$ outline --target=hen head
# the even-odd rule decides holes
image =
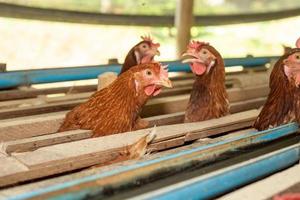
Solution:
[[[158,95],[161,91],[161,89],[163,86],[168,88],[172,87],[172,84],[168,77],[168,71],[167,66],[164,66],[159,63],[150,63],[146,64],[142,64],[135,67],[134,68],[134,77],[135,87],[137,92],[143,91],[147,96],[154,96]]]
[[[285,59],[283,60],[284,68],[284,73],[285,75],[288,79],[290,83],[294,85],[298,88],[300,85],[300,38],[299,38],[296,43],[296,47],[298,47],[294,50],[291,50],[291,54]]]
[[[159,43],[154,43],[151,37],[149,36],[143,36],[141,37],[142,41],[135,46],[134,49],[134,54],[136,59],[136,63],[139,64],[150,63],[154,62],[154,58],[157,54],[158,57],[160,54],[159,50],[157,49],[161,46],[160,45]]]
[[[188,46],[186,52],[182,55],[184,59],[182,62],[185,63],[190,63],[190,65],[191,69],[194,74],[199,75],[208,74],[210,71],[212,67],[216,65],[217,58],[212,51],[210,51],[208,47],[209,43],[202,42],[198,41],[192,41]]]

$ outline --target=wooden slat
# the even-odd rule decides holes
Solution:
[[[37,123],[34,118],[30,117],[25,117],[21,118],[16,121],[8,121],[8,123],[4,122],[7,120],[2,120],[2,128],[0,125],[0,139],[3,141],[9,141],[19,139],[26,138],[34,136],[44,135],[56,132],[58,127],[61,123],[64,117],[63,112],[59,117],[55,118],[51,121],[48,116],[44,115],[39,115]],[[149,127],[165,125],[169,125],[173,124],[182,123],[184,116],[184,112],[175,113],[157,116],[146,118],[149,122]],[[259,108],[263,103],[264,99],[259,98],[255,99],[231,104],[230,112],[233,113],[239,112],[247,110]],[[38,140],[42,139],[41,144],[44,144],[43,140],[47,138],[47,136],[41,138],[35,137],[33,141],[37,142],[32,144],[37,145],[30,148],[38,148],[40,143]],[[71,137],[65,142],[72,141],[77,137]],[[24,146],[22,140],[20,140],[20,146]],[[14,144],[15,148],[19,150],[17,144]],[[54,136],[49,136],[49,139],[52,140]],[[59,138],[61,137],[58,132],[57,137]],[[24,140],[24,144],[30,141]],[[54,140],[58,143],[61,140]],[[43,125],[43,119],[46,122]],[[22,130],[22,134],[20,134],[20,130]],[[89,137],[88,133],[85,137]],[[61,141],[64,142],[66,138]],[[28,120],[31,123],[27,123]],[[33,125],[31,130],[31,124]],[[41,126],[44,129],[40,129]],[[80,136],[80,138],[84,136]]]
[[[33,152],[13,153],[12,156],[27,166],[31,170],[24,172],[22,175],[13,173],[5,176],[6,180],[0,177],[0,186],[15,183],[10,180],[14,180],[22,181],[31,179],[50,175],[85,167],[106,162],[117,158],[122,150],[142,137],[149,133],[150,129],[147,130],[142,130],[97,138],[93,138],[62,144],[61,144],[40,148]],[[156,137],[153,143],[157,145],[157,149],[167,148],[183,144],[177,141],[181,140],[186,134],[199,133],[199,138],[208,136],[206,132],[212,129],[220,128],[218,133],[223,133],[223,129],[220,127],[229,127],[233,124],[246,121],[252,120],[257,116],[258,112],[257,110],[247,111],[247,112],[230,115],[219,119],[215,119],[207,121],[194,123],[173,125],[156,127]],[[170,145],[162,142],[171,140]]]
[[[61,87],[54,88],[40,89],[31,88],[25,89],[17,89],[0,91],[0,101],[15,100],[17,99],[34,98],[40,95],[54,94],[59,93],[72,93],[89,92],[96,91],[97,86],[95,85],[83,85],[85,86],[81,86]]]
[[[91,92],[85,92],[72,94],[68,94],[64,96],[52,97],[43,96],[39,96],[36,98],[20,99],[16,100],[4,101],[0,101],[0,109],[20,108],[25,107],[29,108],[33,106],[43,105],[62,102],[63,103],[70,101],[79,100],[85,100],[89,98],[94,92],[95,91]],[[183,94],[187,94],[191,92],[192,86],[188,83],[192,82],[190,81],[183,80],[182,83],[178,83],[176,87],[177,88],[165,88],[158,96],[152,97],[155,98],[159,98],[169,96]]]
[[[17,100],[4,101],[0,102],[0,108],[3,109],[22,107],[27,107],[52,103],[56,103],[60,102],[77,100],[82,99],[87,99],[94,91],[89,88],[87,85],[87,90],[80,93],[75,93],[75,94],[65,91],[68,87],[63,88],[59,88],[45,89],[45,91],[38,89],[24,89],[28,95],[32,93],[35,94],[45,94],[39,96],[35,95],[36,98],[21,99]],[[226,77],[226,84],[233,84],[243,88],[248,87],[255,85],[263,85],[268,83],[268,77],[265,72],[258,72],[256,73],[246,73],[231,74]],[[172,88],[165,88],[161,93],[161,94],[153,98],[159,98],[169,96],[182,94],[186,94],[190,93],[194,79],[190,74],[187,78],[182,77],[176,79],[173,83],[174,87]],[[45,96],[47,90],[50,94],[55,93],[55,91],[63,93],[71,93],[67,95],[60,97],[49,97]],[[5,92],[10,96],[11,91],[1,91],[0,94],[0,101],[3,95],[5,98]],[[69,88],[71,91],[76,90],[77,86],[74,86],[75,89]],[[17,90],[21,95],[23,92],[23,90]],[[78,86],[81,91],[83,86]]]
[[[10,197],[22,194],[27,193],[38,188],[43,188],[67,182],[75,179],[79,179],[83,178],[87,176],[93,175],[96,173],[102,173],[110,171],[121,166],[130,165],[141,161],[139,160],[129,160],[131,161],[126,161],[119,163],[115,163],[111,165],[107,166],[98,167],[94,167],[79,171],[80,172],[74,172],[70,174],[48,178],[47,179],[27,184],[0,190],[0,197],[3,196],[7,198]],[[247,129],[240,131],[232,132],[223,136],[217,137],[212,139],[198,140],[191,144],[175,148],[157,153],[151,154],[144,157],[142,161],[158,158],[162,156],[170,155],[185,150],[189,150],[189,149],[222,141],[227,139],[236,137],[254,130],[251,129]]]
[[[0,156],[0,164],[1,162],[0,175],[1,179],[5,180],[10,174],[14,174],[23,173],[28,171],[28,167],[20,162],[16,159],[12,157]],[[14,181],[16,180],[11,180]]]
[[[90,138],[92,134],[92,131],[88,130],[75,130],[71,131],[67,131],[63,133],[52,134],[35,137],[28,138],[17,140],[11,141],[4,143],[4,148],[6,152],[6,153],[17,152],[31,151],[41,147],[47,146],[64,143],[67,142],[80,140],[88,138]]]
[[[60,113],[62,114],[56,118],[53,115],[53,122],[48,116],[44,115],[39,115],[38,120],[39,121],[35,121],[35,118],[30,117],[26,117],[11,121],[5,122],[7,120],[2,120],[0,127],[0,141],[10,141],[18,139],[20,143],[12,143],[14,147],[10,151],[16,151],[14,150],[22,151],[26,150],[26,148],[33,149],[43,146],[46,144],[43,140],[48,140],[54,142],[53,137],[62,138],[61,142],[59,139],[55,140],[56,143],[66,142],[73,141],[78,137],[61,137],[60,133],[55,134],[50,136],[36,137],[31,140],[20,140],[20,139],[35,136],[44,135],[56,132],[64,117],[64,113]],[[149,127],[155,126],[168,125],[182,123],[184,116],[184,112],[174,113],[146,118],[149,122]],[[239,112],[251,109],[259,108],[263,103],[264,99],[260,98],[231,104],[231,113]],[[84,137],[81,132],[78,138],[82,139]],[[10,148],[11,143],[7,143],[7,148]],[[90,134],[85,134],[86,138],[90,136]],[[29,142],[31,145],[27,146]]]
[[[59,113],[43,115],[40,116],[35,118],[30,117],[26,117],[15,120],[9,121],[11,120],[5,120],[1,121],[0,126],[0,142],[3,141],[14,140],[18,139],[31,137],[39,135],[43,135],[57,132],[57,131],[61,124],[64,118],[65,114],[65,112],[59,112]]]
[[[20,153],[15,153],[11,158],[19,161],[29,168],[29,170],[17,171],[17,173],[8,171],[3,171],[0,167],[0,187],[3,186],[18,182],[46,176],[63,172],[86,167],[98,164],[102,164],[116,160],[122,161],[122,158],[128,158],[128,148],[133,145],[143,137],[149,133],[149,131],[146,131],[128,135],[127,133],[98,138],[94,138],[63,144],[46,147],[44,147],[32,152]]]

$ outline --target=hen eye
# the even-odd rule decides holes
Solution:
[[[143,43],[142,48],[144,48],[144,49],[148,47],[145,43],[144,45]]]
[[[295,57],[298,61],[300,58],[300,56],[298,55],[296,55]]]
[[[207,51],[203,51],[203,54],[207,54]]]
[[[148,70],[147,69],[146,74],[149,76],[153,75],[152,74],[152,72]]]

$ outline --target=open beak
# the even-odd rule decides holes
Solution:
[[[171,81],[169,80],[171,79],[165,78],[163,79],[158,82],[157,81],[157,85],[160,85],[168,88],[172,88],[173,86]]]
[[[182,62],[183,63],[188,63],[197,62],[201,61],[197,56],[192,53],[188,52],[186,52],[182,54],[183,59]]]
[[[155,55],[160,56],[160,51],[158,50],[156,50]]]

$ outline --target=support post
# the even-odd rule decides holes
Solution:
[[[193,5],[194,1],[192,0],[177,0],[177,3],[175,17],[175,26],[177,30],[176,41],[176,50],[177,58],[180,58],[181,54],[182,54],[188,44],[191,37],[191,35],[190,31],[193,24]]]

